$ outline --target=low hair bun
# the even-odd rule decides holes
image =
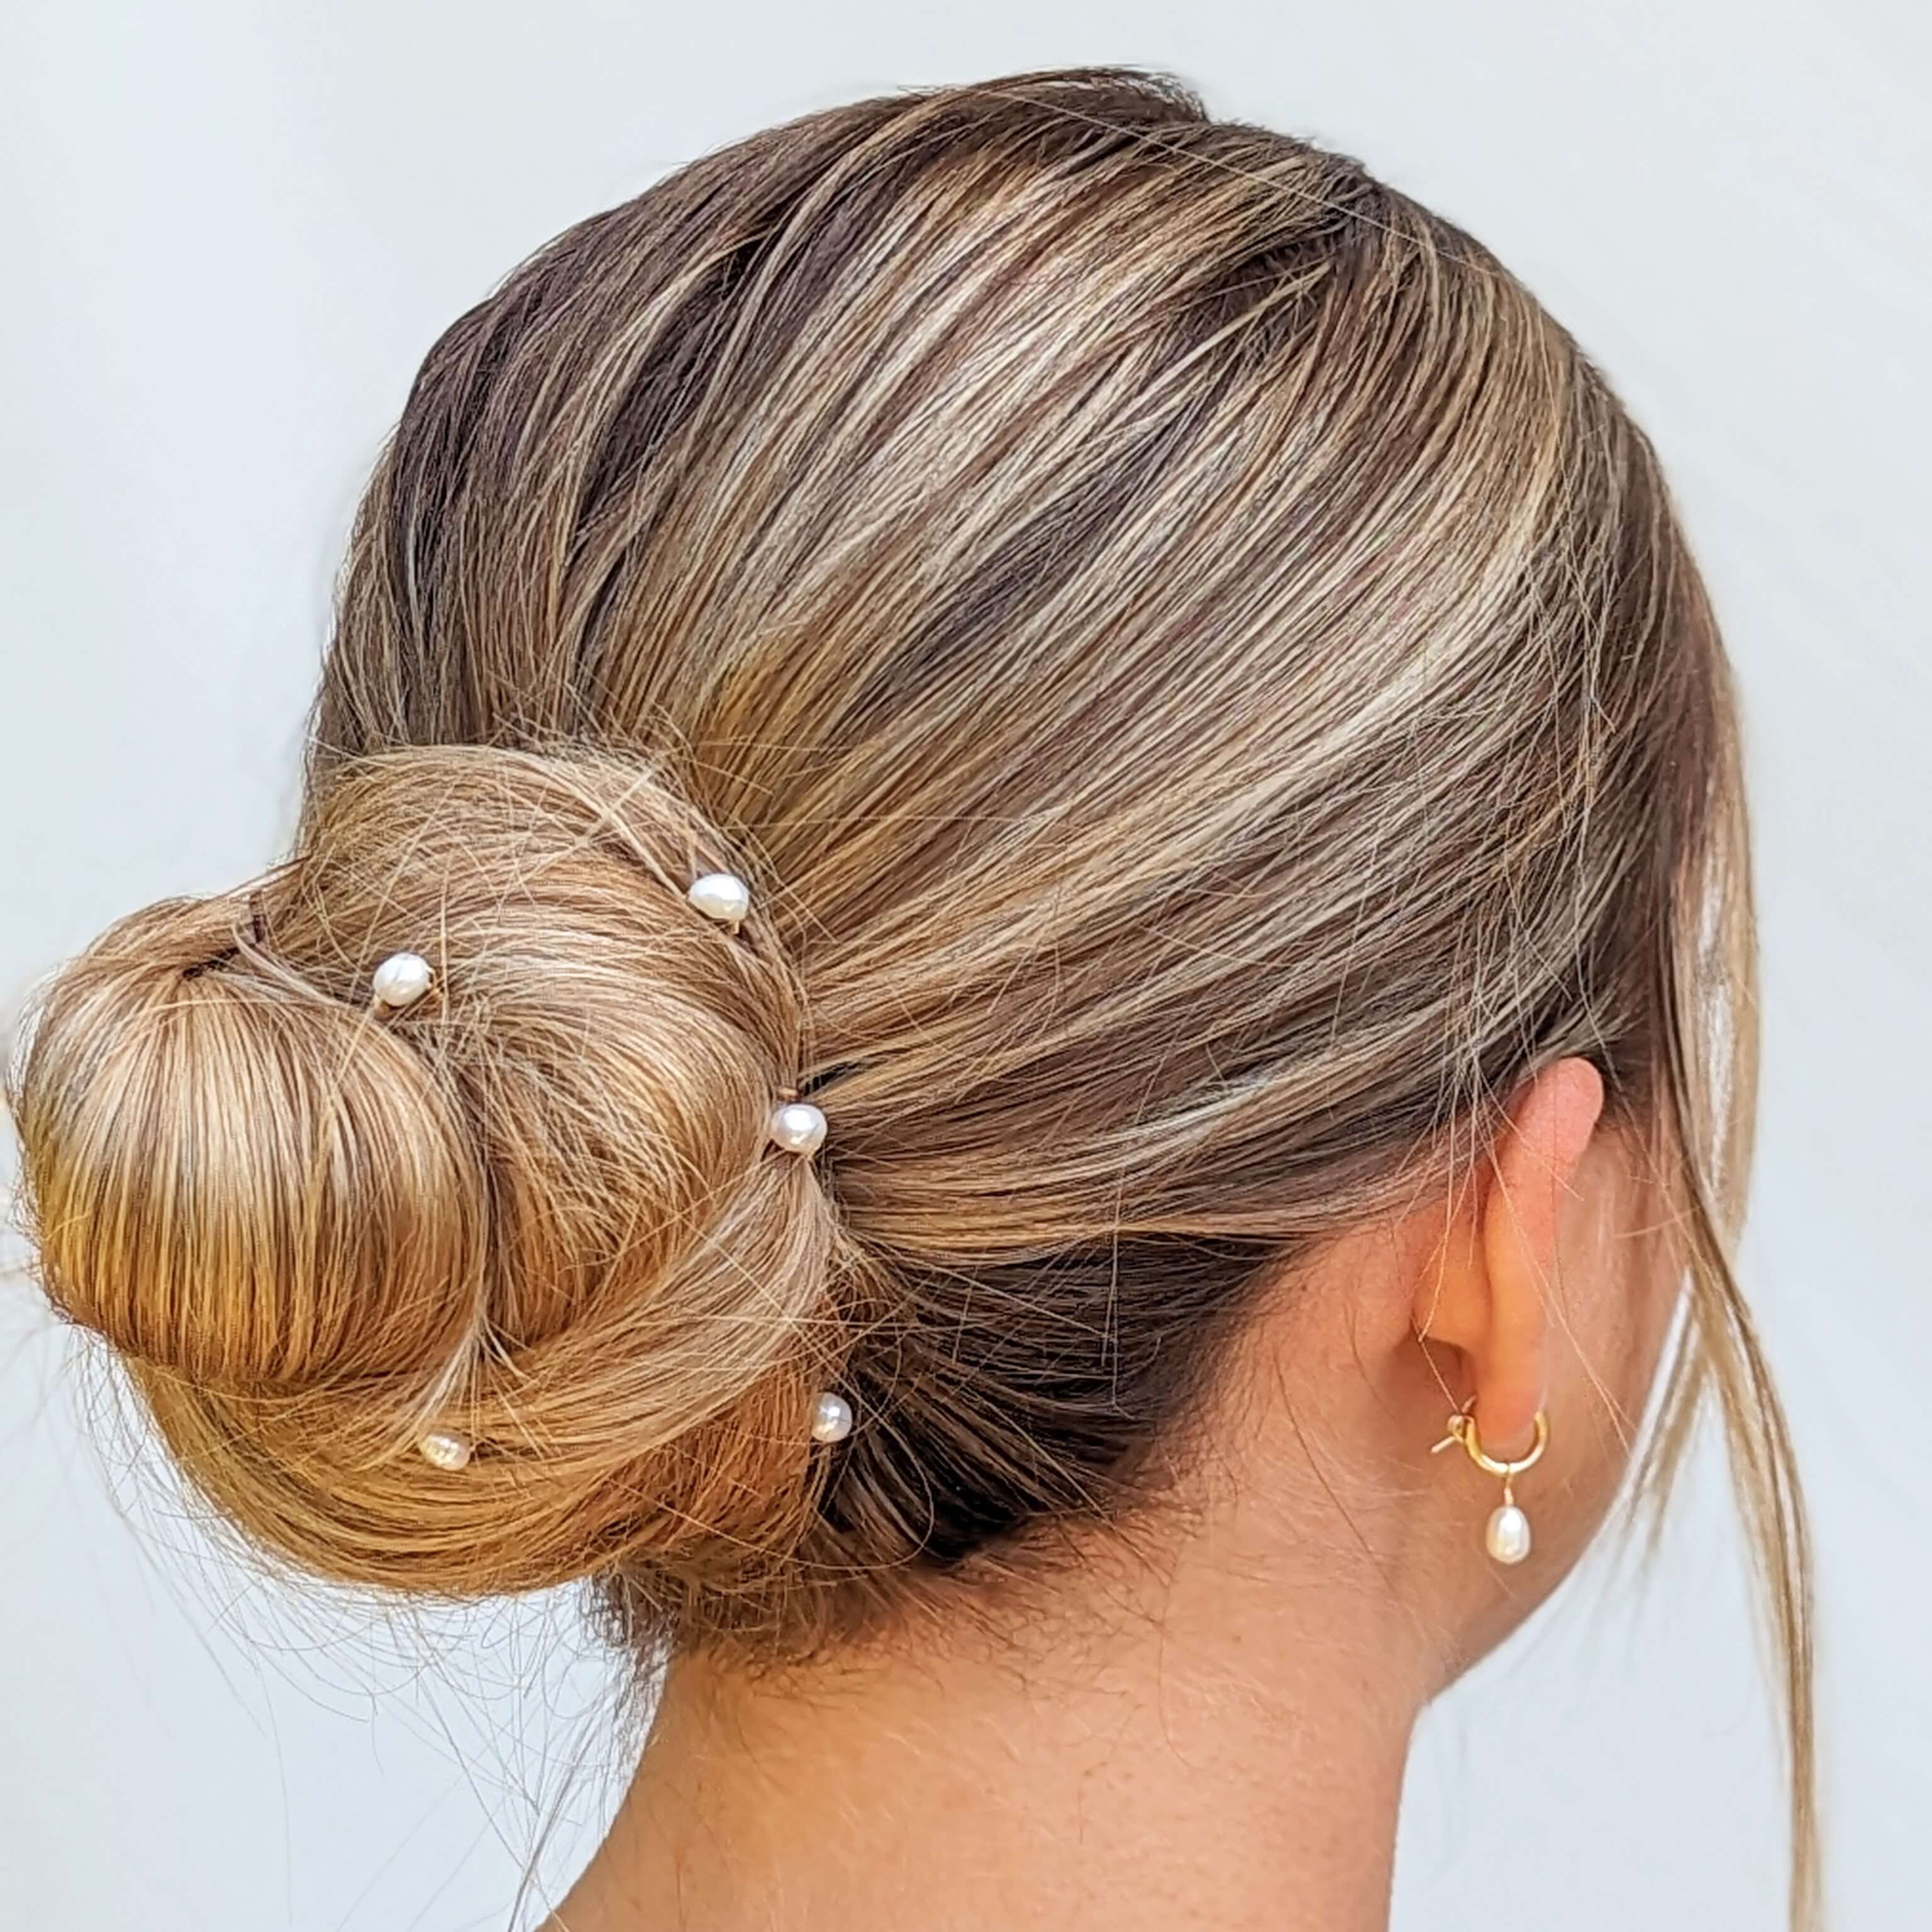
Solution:
[[[837,1225],[815,1164],[771,1148],[767,1126],[806,1049],[803,1002],[755,902],[742,928],[727,931],[686,899],[692,881],[729,864],[722,840],[659,778],[629,760],[453,747],[396,751],[342,764],[316,781],[292,860],[236,894],[157,905],[116,926],[51,982],[12,1073],[27,1206],[46,1288],[58,1306],[119,1350],[170,1445],[202,1490],[256,1539],[326,1576],[459,1597],[548,1586],[624,1564],[655,1595],[723,1587],[794,1545],[813,1514],[812,1400],[838,1365]],[[371,995],[375,969],[399,951],[421,954],[434,975],[425,995],[393,1012]],[[416,1448],[430,1429],[457,1432],[476,1448],[460,1470],[434,1468]]]

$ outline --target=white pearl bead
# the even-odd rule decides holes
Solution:
[[[440,1469],[452,1472],[466,1468],[472,1456],[473,1445],[467,1437],[455,1431],[439,1429],[428,1432],[418,1440],[418,1450],[425,1460]]]
[[[380,963],[372,976],[372,987],[376,1002],[383,1007],[398,1010],[411,1006],[424,995],[432,983],[434,973],[428,961],[416,953],[404,952],[392,956]]]
[[[793,1102],[780,1106],[772,1115],[769,1132],[772,1143],[785,1150],[808,1156],[824,1143],[828,1127],[825,1114],[816,1106],[808,1102]]]
[[[1513,1565],[1522,1562],[1530,1553],[1532,1540],[1530,1523],[1523,1510],[1512,1502],[1497,1507],[1488,1520],[1485,1540],[1489,1555],[1500,1564]]]
[[[702,875],[688,888],[687,897],[690,903],[708,918],[734,928],[748,914],[751,891],[744,880],[730,872],[715,872]]]
[[[828,1391],[820,1394],[817,1399],[811,1432],[814,1440],[822,1444],[833,1444],[843,1440],[850,1434],[854,1420],[850,1405],[838,1394]]]

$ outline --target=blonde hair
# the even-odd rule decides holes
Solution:
[[[288,862],[234,894],[136,914],[52,981],[12,1080],[42,1270],[55,1303],[112,1342],[192,1479],[260,1543],[329,1576],[460,1597],[596,1577],[641,1642],[789,1658],[877,1628],[936,1573],[995,1574],[1054,1520],[1120,1521],[1175,1465],[1181,1418],[1283,1259],[1453,1171],[1516,1081],[1561,1055],[1588,1055],[1654,1159],[1680,1238],[1690,1318],[1644,1481],[1660,1497],[1706,1391],[1718,1397],[1787,1672],[1798,1915],[1813,1901],[1807,1545],[1786,1428],[1728,1264],[1748,1168],[1755,1036],[1748,853],[1732,697],[1719,638],[1649,446],[1576,346],[1486,251],[1346,158],[1204,113],[1169,84],[1094,71],[907,94],[821,112],[713,154],[549,244],[434,347],[359,512],[316,710],[302,826]],[[772,1096],[790,1089],[824,1107],[833,1132],[815,1163],[763,1148]],[[721,866],[752,879],[754,912],[735,939],[683,903],[689,880]],[[403,947],[430,958],[436,988],[404,1014],[371,1014],[370,969]],[[834,1454],[813,1450],[802,1418],[822,1386],[848,1391],[863,1424]],[[410,1445],[435,1420],[480,1445],[460,1474],[428,1469]]]

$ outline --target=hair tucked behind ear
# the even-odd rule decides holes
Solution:
[[[168,1440],[208,1493],[260,1537],[329,1575],[464,1595],[548,1585],[626,1560],[661,1572],[664,1587],[739,1586],[800,1534],[812,1505],[810,1399],[840,1351],[834,1216],[808,1165],[766,1148],[775,1093],[794,1077],[805,1045],[802,1000],[760,914],[734,939],[686,903],[686,884],[727,856],[722,843],[642,767],[590,758],[448,747],[380,754],[337,770],[313,800],[298,851],[276,873],[227,898],[160,904],[113,928],[51,988],[16,1096],[44,1274],[58,1302],[123,1351]],[[371,1010],[371,969],[400,947],[424,951],[436,973],[430,996],[394,1017]],[[432,1424],[470,1436],[480,1453],[460,1474],[430,1469],[415,1447]]]
[[[1658,1171],[1661,1223],[1679,1231],[1693,1322],[1663,1443],[1666,1474],[1703,1390],[1720,1397],[1788,1658],[1801,1913],[1810,1900],[1807,1553],[1789,1443],[1726,1261],[1744,1183],[1753,1028],[1748,874],[1732,703],[1718,632],[1649,446],[1578,348],[1491,255],[1342,156],[1204,115],[1185,93],[1132,76],[1090,72],[892,96],[812,116],[704,159],[547,246],[434,346],[358,515],[316,715],[307,820],[296,858],[249,894],[142,914],[57,981],[19,1081],[27,1168],[55,1298],[117,1343],[196,1479],[257,1537],[327,1573],[461,1592],[596,1575],[644,1640],[788,1655],[890,1622],[924,1579],[1017,1564],[1056,1522],[1114,1522],[1158,1492],[1258,1287],[1318,1241],[1446,1177],[1520,1079],[1559,1056],[1588,1054]],[[681,904],[691,867],[730,861],[754,878],[759,909],[738,945]],[[760,1110],[794,1083],[825,1108],[832,1136],[812,1166],[760,1154]],[[370,969],[402,946],[432,959],[434,993],[388,1023],[365,1010]],[[834,1365],[860,1426],[827,1456],[808,1451],[802,1412]],[[488,1448],[457,1478],[410,1457],[412,1433],[449,1414]]]

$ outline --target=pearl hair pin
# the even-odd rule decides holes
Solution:
[[[808,1157],[814,1154],[825,1140],[827,1130],[826,1117],[819,1108],[808,1102],[790,1101],[778,1106],[771,1117],[768,1134],[772,1144],[784,1150]]]
[[[464,1470],[472,1460],[475,1446],[469,1437],[455,1430],[438,1428],[427,1432],[418,1439],[417,1448],[424,1460],[439,1469],[453,1473]],[[844,1440],[852,1432],[855,1418],[850,1405],[844,1397],[832,1391],[824,1391],[815,1399],[810,1426],[811,1438],[818,1443],[830,1446]]]
[[[375,1004],[379,1011],[400,1011],[413,1005],[428,992],[435,976],[429,962],[417,953],[403,952],[390,956],[377,967],[371,979]]]
[[[825,1391],[817,1396],[810,1431],[814,1441],[822,1444],[832,1444],[845,1439],[852,1432],[854,1419],[851,1406],[844,1398],[834,1392]]]
[[[464,1469],[472,1458],[474,1445],[468,1437],[454,1430],[437,1429],[428,1431],[419,1438],[417,1446],[424,1459],[438,1468],[452,1472]]]
[[[404,1010],[424,998],[434,982],[434,970],[422,956],[404,951],[388,957],[376,968],[371,981],[375,1008],[379,1013]],[[735,933],[750,910],[750,889],[742,878],[728,872],[702,874],[687,889],[687,900],[700,914]],[[789,1099],[775,1108],[767,1125],[770,1143],[783,1150],[809,1158],[824,1144],[828,1124],[822,1110],[812,1103]],[[438,1427],[425,1431],[417,1440],[417,1450],[431,1466],[449,1472],[460,1472],[470,1464],[476,1448],[470,1437],[454,1430]],[[809,1424],[811,1438],[819,1444],[835,1444],[849,1436],[855,1424],[852,1406],[845,1398],[829,1390],[817,1395]]]
[[[688,887],[686,896],[689,902],[706,916],[724,926],[734,934],[750,910],[750,890],[744,880],[730,872],[720,872],[703,874]]]

